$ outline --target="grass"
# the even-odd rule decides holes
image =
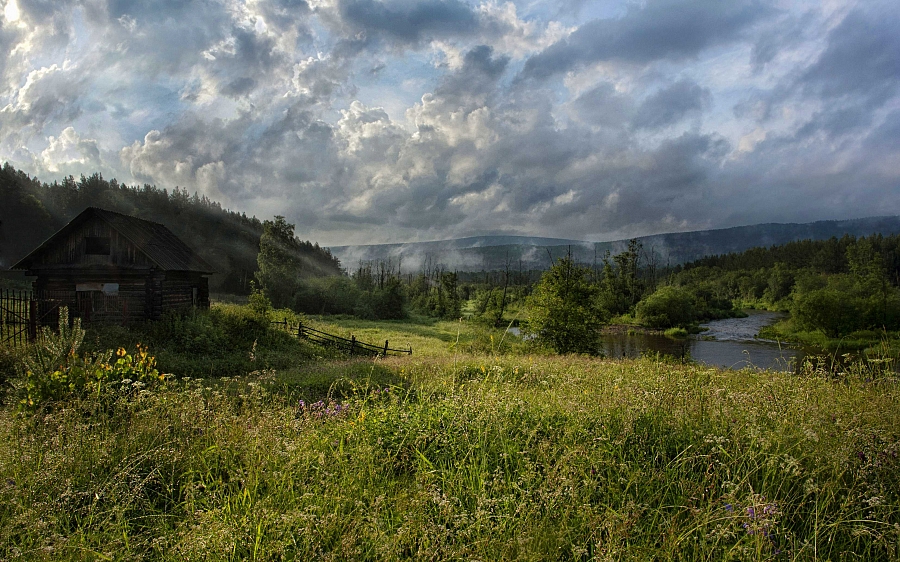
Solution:
[[[404,349],[408,346],[412,348],[414,356],[449,357],[459,353],[505,353],[522,350],[522,343],[520,339],[504,329],[491,328],[480,322],[466,319],[451,321],[413,316],[409,319],[400,321],[372,321],[349,317],[321,316],[308,316],[305,321],[311,326],[326,332],[346,337],[354,334],[360,341],[381,345],[387,340],[392,348]]]
[[[760,332],[760,337],[768,339],[796,343],[806,347],[824,351],[831,354],[851,353],[856,354],[862,353],[868,358],[900,357],[900,333],[894,332],[871,330],[865,330],[854,332],[840,338],[829,337],[821,331],[805,331],[797,329],[791,318],[786,318],[770,326],[764,327]]]
[[[0,559],[55,560],[335,560],[460,559],[499,560],[893,560],[900,555],[900,386],[892,375],[861,370],[836,377],[810,371],[803,375],[718,369],[649,359],[616,361],[590,358],[463,352],[454,347],[468,325],[450,322],[364,323],[348,319],[309,319],[334,328],[352,330],[360,339],[423,338],[414,356],[373,360],[307,359],[291,369],[258,369],[253,376],[178,380],[161,389],[107,400],[101,409],[92,401],[65,400],[34,414],[21,414],[9,406],[0,409]]]

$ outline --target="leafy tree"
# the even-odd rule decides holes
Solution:
[[[598,304],[598,287],[589,281],[591,270],[574,262],[569,255],[558,260],[549,270],[544,273],[531,296],[525,301],[529,316],[527,331],[538,342],[547,346],[559,353],[598,353],[599,330],[604,320],[604,315]]]
[[[642,244],[635,239],[631,239],[625,251],[610,258],[609,253],[603,259],[604,264],[600,292],[601,306],[611,314],[615,315],[629,313],[641,299],[645,290],[645,282],[640,276],[640,260],[643,249]]]
[[[294,236],[294,225],[288,223],[283,216],[276,216],[274,221],[264,221],[257,260],[258,266],[256,277],[266,295],[275,307],[283,307],[289,305],[299,286],[301,267],[301,261],[299,255],[299,245]]]

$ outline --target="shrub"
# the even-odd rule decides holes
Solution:
[[[590,269],[576,264],[568,255],[560,260],[544,274],[527,302],[529,313],[528,333],[533,335],[536,343],[547,346],[559,353],[583,353],[596,354],[600,352],[599,339],[599,332],[604,314],[598,307],[599,292],[597,286],[589,282]]]
[[[14,347],[2,344],[0,344],[0,404],[2,404],[7,393],[10,387],[10,383],[15,376],[20,363],[20,355]]]
[[[25,372],[22,388],[23,396],[20,403],[25,409],[33,409],[47,402],[60,400],[73,396],[99,395],[108,388],[126,385],[131,389],[155,386],[162,378],[155,366],[155,358],[149,355],[147,348],[138,344],[136,354],[130,354],[121,346],[115,353],[116,360],[112,361],[114,352],[110,350],[97,354],[77,355],[86,332],[81,328],[80,319],[75,319],[71,327],[68,326],[68,309],[62,306],[59,316],[58,332],[54,333],[49,327],[44,328],[39,339],[24,358]]]
[[[692,295],[686,289],[670,286],[664,286],[638,304],[636,308],[636,317],[641,324],[650,328],[662,329],[679,326],[684,327],[690,325],[696,319],[696,311]]]

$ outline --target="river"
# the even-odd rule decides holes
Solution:
[[[735,318],[711,321],[700,326],[708,329],[701,334],[684,339],[675,339],[655,334],[603,334],[602,339],[603,353],[609,357],[634,357],[657,352],[677,357],[689,358],[708,365],[732,369],[753,368],[784,371],[791,371],[795,362],[802,359],[803,354],[801,350],[788,348],[773,341],[755,338],[761,328],[778,320],[782,315],[773,312],[749,310],[747,318]]]

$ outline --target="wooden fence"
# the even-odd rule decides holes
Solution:
[[[36,320],[37,316],[36,303],[29,291],[5,290],[0,290],[0,343],[6,343],[14,345],[20,345],[34,340],[37,332]]]
[[[33,291],[0,289],[0,342],[18,346],[35,340],[42,326],[48,326],[54,329],[58,327],[60,307],[66,306],[69,311],[69,322],[79,317],[85,325],[93,320],[121,320],[124,326],[128,311],[127,301],[116,296],[94,295],[72,291]]]
[[[289,333],[294,334],[299,338],[327,347],[336,348],[347,352],[351,355],[377,356],[398,355],[412,355],[411,345],[406,349],[396,349],[390,348],[388,339],[383,346],[375,345],[357,340],[352,334],[350,339],[320,331],[299,323],[296,327],[285,320],[280,322],[271,322]]]

